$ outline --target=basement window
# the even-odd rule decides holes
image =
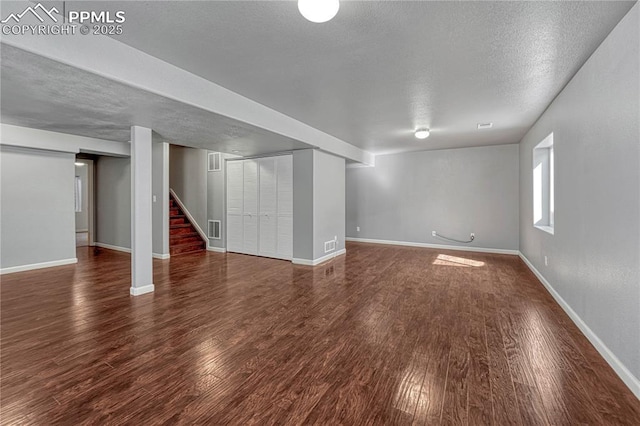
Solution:
[[[554,173],[555,169],[554,152],[554,144],[553,133],[551,133],[533,149],[533,226],[550,234],[554,234]]]

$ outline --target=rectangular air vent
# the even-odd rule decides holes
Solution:
[[[221,171],[221,153],[218,152],[208,153],[208,171]]]
[[[221,239],[221,221],[219,220],[209,220],[208,223],[208,237],[211,239]]]
[[[336,246],[336,241],[334,240],[330,240],[332,241],[326,241],[324,245],[325,253],[327,253],[335,250]]]

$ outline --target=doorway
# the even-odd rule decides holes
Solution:
[[[95,224],[94,201],[94,159],[81,156],[77,156],[75,160],[74,194],[75,206],[75,225],[76,247],[82,247],[93,246],[95,243]]]

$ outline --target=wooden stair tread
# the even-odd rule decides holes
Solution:
[[[191,227],[192,226],[191,223],[184,223],[182,224],[174,224],[170,225],[170,228],[174,229],[179,228]]]
[[[176,256],[186,254],[193,254],[206,251],[206,242],[196,230],[182,209],[171,196],[170,201],[170,252],[171,256]],[[179,222],[182,219],[183,223],[171,223],[174,222]]]
[[[200,234],[197,232],[192,232],[190,233],[186,233],[180,234],[170,235],[170,240],[177,240],[185,238],[198,237],[200,237]]]

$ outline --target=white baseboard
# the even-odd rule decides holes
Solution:
[[[220,248],[216,247],[207,246],[207,251],[209,251],[221,253],[225,253],[228,251],[224,248]]]
[[[95,246],[108,249],[122,252],[131,254],[131,249],[129,248],[118,246],[108,244],[104,243],[97,242],[96,241]],[[164,260],[168,259],[170,258],[170,254],[166,254],[152,253],[153,258]]]
[[[370,243],[380,244],[395,245],[413,247],[430,248],[442,250],[451,250],[499,254],[518,255],[520,251],[516,250],[504,249],[487,248],[468,246],[459,246],[443,245],[424,243],[399,241],[372,239],[346,237],[346,241]]]
[[[137,287],[130,287],[130,294],[133,296],[137,296],[142,295],[148,293],[154,292],[155,288],[154,284],[150,284],[145,286]]]
[[[640,400],[640,382],[602,341],[560,295],[546,279],[522,253],[518,253],[520,257],[541,282],[556,301],[573,321],[601,355],[613,369],[616,373],[635,395]]]
[[[65,265],[74,264],[78,262],[78,258],[67,258],[69,259],[64,259],[53,261],[44,262],[3,268],[0,269],[0,275],[26,271],[39,269],[52,267]]]
[[[295,258],[292,259],[292,263],[300,265],[311,266],[315,266],[320,264],[346,253],[346,249],[342,249],[328,254],[324,256],[314,260]]]

